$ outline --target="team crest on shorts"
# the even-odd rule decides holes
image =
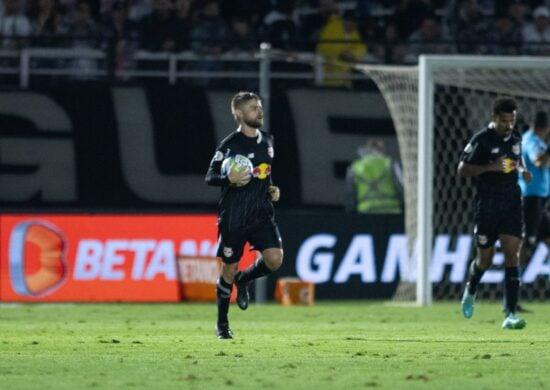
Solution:
[[[485,235],[478,235],[477,238],[478,242],[480,245],[484,245],[487,244],[488,240],[488,237]]]
[[[231,257],[233,254],[233,249],[230,247],[224,247],[223,249],[223,253],[225,257]]]

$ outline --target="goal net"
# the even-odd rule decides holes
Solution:
[[[474,133],[480,130],[490,122],[492,103],[496,95],[505,94],[514,96],[519,104],[517,126],[521,131],[530,124],[537,110],[550,111],[550,60],[539,58],[515,57],[459,56],[421,56],[418,66],[387,66],[361,65],[357,67],[375,82],[383,95],[388,106],[396,129],[404,171],[406,215],[405,221],[410,251],[418,254],[410,256],[409,272],[415,269],[415,275],[403,278],[398,293],[405,291],[404,299],[413,299],[416,291],[416,301],[421,304],[430,304],[432,295],[436,299],[458,298],[462,291],[463,283],[450,282],[448,270],[442,279],[430,284],[428,271],[434,237],[443,234],[451,236],[451,247],[456,244],[459,236],[471,234],[473,217],[471,203],[475,192],[472,179],[459,179],[456,174],[456,167],[463,148]],[[547,275],[538,277],[531,283],[523,285],[523,298],[546,298],[549,285]],[[501,283],[482,283],[478,295],[482,297],[501,298]],[[416,280],[416,289],[404,288],[407,284],[405,279]],[[470,259],[474,256],[475,246],[472,240]]]

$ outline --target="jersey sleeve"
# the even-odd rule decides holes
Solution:
[[[525,142],[522,142],[522,147],[524,155],[526,155],[531,162],[534,162],[539,156],[545,152],[545,149],[542,143],[536,141],[538,140],[531,138],[525,140]]]
[[[465,147],[462,153],[460,160],[461,161],[468,164],[481,164],[486,163],[483,158],[486,154],[484,146],[479,135],[475,135],[468,143]]]
[[[226,148],[223,142],[216,150],[212,159],[209,166],[205,179],[206,183],[211,186],[229,186],[230,182],[227,176],[223,176],[221,173],[221,169],[222,163],[224,159],[224,155],[223,150]]]

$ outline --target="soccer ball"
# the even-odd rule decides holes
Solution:
[[[253,167],[252,162],[245,156],[237,154],[237,155],[229,157],[223,160],[221,168],[221,173],[223,176],[227,176],[231,170],[238,172],[244,171],[248,169],[250,173],[252,173]],[[242,184],[233,184],[232,182],[231,186],[235,186],[239,187],[244,185]]]

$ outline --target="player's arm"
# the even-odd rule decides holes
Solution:
[[[268,190],[270,196],[272,201],[274,202],[278,202],[280,198],[280,191],[279,187],[272,185],[271,185]]]
[[[545,150],[540,147],[536,147],[535,145],[527,144],[526,146],[527,150],[527,154],[528,158],[532,161],[533,165],[538,168],[541,168],[547,165],[550,161],[550,147]]]
[[[535,167],[540,168],[545,166],[549,163],[550,159],[550,148],[543,153],[539,155],[533,160],[533,165],[534,163]]]
[[[210,163],[205,179],[206,184],[213,186],[227,186],[231,183],[228,177],[221,174],[221,168],[222,162],[224,158],[223,152],[218,148],[215,153]]]
[[[221,173],[222,169],[221,169],[224,158],[224,154],[220,151],[224,148],[220,146],[211,161],[205,178],[206,184],[213,186],[227,186],[231,184],[235,184],[246,185],[251,179],[250,171],[248,169],[240,172],[232,168],[226,176]]]
[[[468,177],[477,176],[489,172],[505,172],[506,167],[503,156],[498,157],[494,162],[486,163],[486,157],[488,154],[486,149],[481,142],[480,137],[476,135],[472,139],[466,146],[463,152],[457,168],[457,172],[460,177]]]
[[[268,189],[268,193],[270,197],[272,202],[278,202],[280,198],[280,190],[278,186],[273,185],[273,183],[271,175],[269,177],[270,185]]]
[[[268,191],[269,194],[272,202],[278,202],[280,198],[280,188],[274,185],[273,184],[272,176],[270,174],[269,178],[270,184]],[[269,135],[270,139],[269,145],[273,148],[273,135]]]
[[[524,159],[522,155],[520,155],[519,164],[517,168],[518,172],[522,175],[524,180],[529,184],[532,180],[532,176],[531,172],[527,169]]]
[[[458,175],[462,177],[468,177],[477,176],[489,172],[503,172],[504,174],[506,168],[503,155],[493,162],[488,164],[473,164],[462,161],[459,164],[457,170]]]

